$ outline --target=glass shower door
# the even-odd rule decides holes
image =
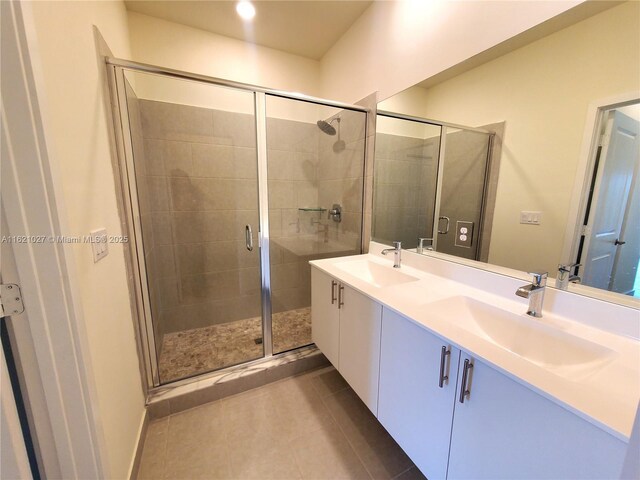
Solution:
[[[125,86],[132,157],[128,163],[128,176],[134,204],[133,213],[140,269],[147,284],[146,306],[153,330],[148,333],[151,355],[156,355],[157,382],[162,384],[263,357],[263,332],[260,261],[258,234],[259,222],[256,141],[255,97],[253,92],[139,72],[124,70],[122,82]]]
[[[311,319],[310,260],[361,253],[363,206],[363,193],[366,113],[359,111],[332,107],[315,103],[270,95],[266,95],[266,131],[269,226],[272,345],[274,354],[311,344]]]

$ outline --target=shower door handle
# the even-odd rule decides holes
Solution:
[[[253,239],[251,226],[247,224],[245,228],[245,235],[246,247],[248,251],[253,251]]]
[[[440,231],[439,227],[438,229],[438,233],[441,234],[447,234],[449,230],[450,226],[450,218],[446,216],[440,216],[438,220],[446,220],[446,226],[444,230],[445,231]]]

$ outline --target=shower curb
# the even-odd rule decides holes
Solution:
[[[196,379],[189,383],[157,389],[148,396],[146,405],[148,418],[151,421],[190,409],[210,402],[269,384],[293,376],[330,365],[330,363],[317,347],[311,347],[291,352],[260,362],[228,368],[217,372],[205,379]]]

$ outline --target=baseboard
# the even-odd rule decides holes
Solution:
[[[129,479],[134,480],[137,478],[142,456],[143,451],[144,443],[146,436],[148,425],[150,421],[148,409],[145,407],[138,437],[135,453],[132,463],[130,471]]]

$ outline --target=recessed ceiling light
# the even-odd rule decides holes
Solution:
[[[243,0],[238,2],[236,6],[236,10],[240,17],[245,20],[251,20],[255,15],[255,8],[251,2],[246,0]]]

